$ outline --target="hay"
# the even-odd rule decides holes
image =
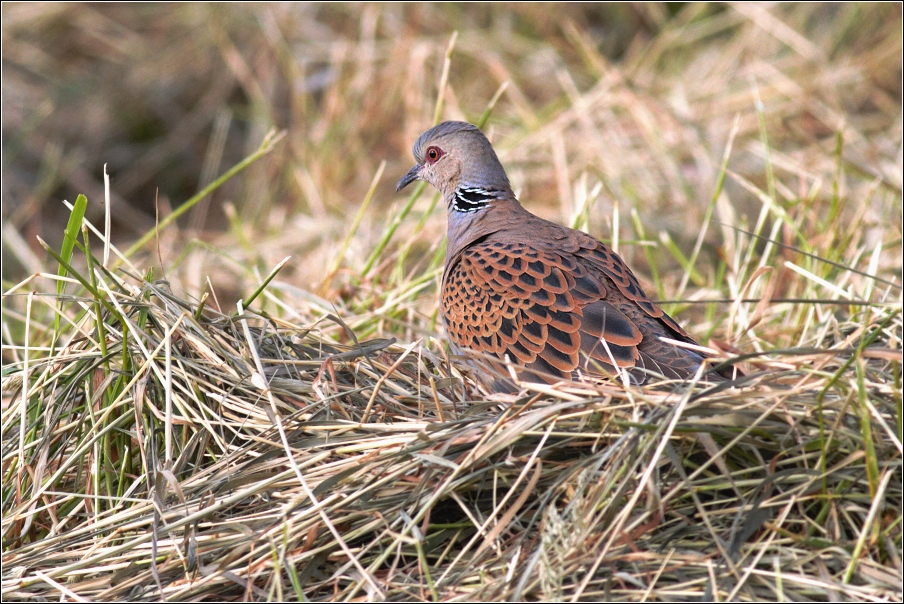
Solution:
[[[703,389],[682,384],[642,390],[575,384],[553,388],[526,384],[522,396],[489,401],[425,347],[378,340],[343,346],[318,337],[318,326],[294,324],[256,312],[221,314],[174,296],[165,284],[106,274],[111,310],[103,309],[106,355],[101,348],[92,298],[62,297],[63,306],[83,308],[64,347],[50,356],[31,349],[27,368],[5,374],[4,468],[10,490],[4,499],[4,599],[48,598],[57,591],[92,600],[285,599],[661,599],[707,598],[892,600],[900,591],[899,576],[885,564],[900,532],[901,479],[900,402],[888,386],[900,380],[901,352],[888,347],[902,332],[900,309],[885,309],[834,346],[760,358],[760,369],[741,387]]]

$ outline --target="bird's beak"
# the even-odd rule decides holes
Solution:
[[[418,179],[423,166],[419,164],[417,164],[409,170],[406,175],[401,178],[397,184],[396,191],[399,192],[405,187],[412,182]]]

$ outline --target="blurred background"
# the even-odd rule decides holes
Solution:
[[[287,132],[273,151],[221,186],[131,259],[143,270],[152,266],[181,293],[193,297],[212,286],[222,307],[231,306],[286,256],[293,257],[278,276],[287,309],[311,318],[337,308],[365,331],[399,331],[410,337],[435,332],[435,289],[442,264],[445,213],[429,189],[407,209],[409,197],[396,194],[393,186],[412,164],[413,139],[432,124],[440,95],[443,119],[479,120],[504,85],[485,127],[521,200],[531,211],[561,223],[577,225],[616,247],[657,297],[720,297],[737,293],[751,270],[733,280],[744,252],[737,229],[751,229],[845,263],[867,262],[878,244],[878,270],[900,280],[902,160],[902,9],[899,3],[801,4],[265,4],[2,4],[2,197],[4,290],[30,273],[56,269],[35,237],[59,248],[69,212],[61,202],[86,194],[90,222],[103,225],[103,165],[111,176],[113,242],[123,248],[257,147],[271,128]],[[387,163],[356,229],[352,226],[383,161]],[[797,256],[756,243],[766,265],[781,264],[768,254]],[[452,34],[457,31],[445,88],[439,88]],[[714,330],[722,311],[717,308],[696,318]],[[778,292],[796,296],[790,274],[782,274]],[[723,182],[719,170],[731,141]]]

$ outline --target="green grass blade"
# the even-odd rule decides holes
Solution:
[[[76,242],[76,239],[81,230],[82,223],[87,207],[87,199],[85,195],[79,194],[77,198],[72,211],[66,228],[64,232],[64,239],[61,247],[60,256],[61,260],[57,275],[64,278],[68,269],[67,265],[71,262]],[[59,280],[57,283],[57,294],[61,295],[65,288],[65,281]]]
[[[74,273],[71,269],[71,263],[77,236],[81,229],[87,206],[87,199],[85,195],[79,194],[71,212],[65,231],[58,262],[59,265],[57,275],[65,278],[67,271]],[[50,346],[54,346],[60,329],[60,314],[55,312],[53,329],[55,336]],[[58,279],[56,286],[57,297],[64,295],[66,280]]]

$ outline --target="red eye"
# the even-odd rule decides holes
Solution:
[[[427,164],[432,164],[445,154],[440,148],[434,146],[430,146],[427,150],[425,155]]]

